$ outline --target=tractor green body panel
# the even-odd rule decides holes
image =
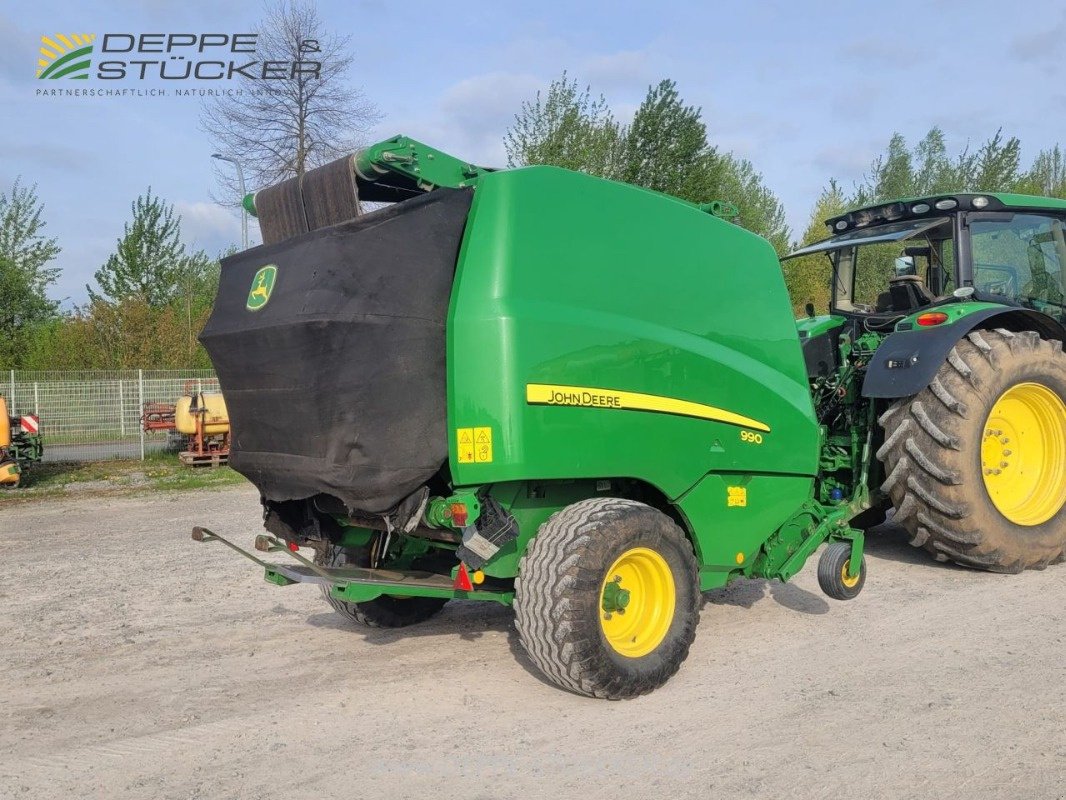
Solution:
[[[1002,304],[984,302],[962,302],[941,305],[931,308],[924,308],[904,318],[897,323],[896,330],[901,330],[900,326],[903,326],[902,330],[932,330],[953,324],[976,313],[989,310],[1003,311],[1006,307]],[[917,324],[917,319],[920,315],[938,312],[948,315],[948,320],[940,325],[924,327]]]
[[[811,338],[823,335],[839,327],[845,323],[845,318],[837,315],[821,315],[813,317],[806,317],[798,319],[795,322],[798,333],[801,338]]]
[[[1006,206],[1015,208],[1066,209],[1066,200],[1032,195],[1009,193],[988,193],[988,196],[996,198]]]
[[[767,484],[816,475],[820,442],[798,337],[777,256],[766,241],[683,202],[648,191],[548,166],[485,174],[479,179],[457,267],[447,331],[448,402],[451,474],[456,487],[512,481],[625,477],[648,482],[673,501],[712,473],[762,474]],[[797,509],[791,494],[767,488],[760,496],[764,538]],[[699,538],[717,518],[699,512],[690,521]],[[717,504],[727,509],[726,484],[716,481]],[[472,455],[461,437],[471,434],[478,440]],[[732,530],[716,529],[707,536],[732,536]],[[693,508],[711,508],[711,499]]]

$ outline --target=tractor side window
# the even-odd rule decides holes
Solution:
[[[1060,316],[1066,305],[1063,277],[1066,264],[1066,236],[1062,219],[1039,214],[982,215],[970,223],[971,243],[975,287],[979,292],[1019,302],[1026,306]]]
[[[956,275],[954,239],[944,239],[935,244],[936,253],[940,257],[930,263],[929,273],[927,277],[927,284],[939,295],[946,295],[952,293],[957,287],[955,275]],[[936,283],[939,278],[939,285]]]
[[[890,279],[896,275],[897,260],[901,255],[901,245],[897,242],[888,242],[869,245],[857,248],[857,252],[853,302],[859,306],[873,311],[887,302],[884,296],[888,289]]]

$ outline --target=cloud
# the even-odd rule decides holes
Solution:
[[[3,54],[0,64],[0,76],[14,80],[27,80],[34,76],[37,64],[40,32],[34,35],[22,29],[7,14],[0,14],[0,50]]]
[[[6,161],[19,164],[20,171],[31,171],[24,168],[31,166],[47,169],[57,169],[65,172],[86,170],[87,165],[92,163],[93,155],[90,151],[73,148],[65,145],[45,142],[27,142],[18,144],[6,143],[0,144],[0,149]]]
[[[852,122],[859,121],[868,121],[879,115],[880,111],[885,107],[889,91],[881,81],[855,81],[849,83],[841,90],[836,93],[831,100],[830,107],[833,113]]]
[[[500,71],[466,78],[448,87],[428,112],[393,114],[384,125],[378,125],[377,133],[384,135],[403,133],[452,153],[461,158],[492,166],[502,166],[506,160],[502,138],[524,100],[530,99],[548,83],[532,74]]]
[[[1044,27],[1037,31],[1017,36],[1011,41],[1010,50],[1012,55],[1023,61],[1038,62],[1045,62],[1052,61],[1057,63],[1061,58],[1063,40],[1066,39],[1066,12],[1063,12],[1057,23],[1049,27]]]
[[[811,163],[828,176],[836,177],[846,184],[850,182],[859,180],[869,169],[872,162],[880,151],[876,145],[871,144],[865,147],[861,146],[841,146],[837,145],[825,147],[815,152],[811,159]]]
[[[628,89],[638,85],[642,87],[650,82],[651,70],[648,52],[641,50],[628,50],[594,57],[584,62],[578,71],[596,91],[620,88]]]
[[[241,240],[241,229],[240,218],[235,211],[212,202],[204,201],[176,201],[174,205],[175,211],[181,218],[183,239],[191,250],[206,249],[211,256],[233,245],[239,244]]]
[[[922,52],[917,42],[899,37],[887,38],[868,37],[851,41],[843,47],[841,51],[845,59],[862,64],[867,67],[872,65],[899,68],[917,66],[921,58]]]

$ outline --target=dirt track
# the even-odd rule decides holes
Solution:
[[[0,798],[369,798],[771,798],[1066,798],[1066,566],[1008,578],[929,563],[890,528],[870,538],[867,590],[853,603],[832,602],[817,592],[813,563],[789,586],[746,581],[708,595],[698,636],[687,664],[666,687],[637,701],[610,703],[571,696],[540,681],[520,653],[508,608],[453,602],[436,621],[398,633],[347,627],[310,587],[266,585],[258,569],[219,546],[192,543],[187,530],[197,522],[250,543],[259,523],[255,492],[242,488],[221,492],[103,500],[50,501],[0,509],[5,574],[0,586]]]

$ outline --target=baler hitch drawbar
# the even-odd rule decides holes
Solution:
[[[328,586],[331,597],[347,603],[362,603],[385,595],[415,597],[431,597],[452,599],[491,600],[507,605],[513,601],[513,590],[480,589],[466,590],[458,588],[454,577],[425,571],[373,569],[349,566],[330,568],[320,566],[277,538],[266,535],[257,535],[254,548],[261,552],[286,552],[300,563],[292,566],[266,562],[226,538],[198,525],[192,529],[192,540],[200,542],[218,541],[265,569],[265,581],[280,586],[286,586],[295,583],[310,583]]]

